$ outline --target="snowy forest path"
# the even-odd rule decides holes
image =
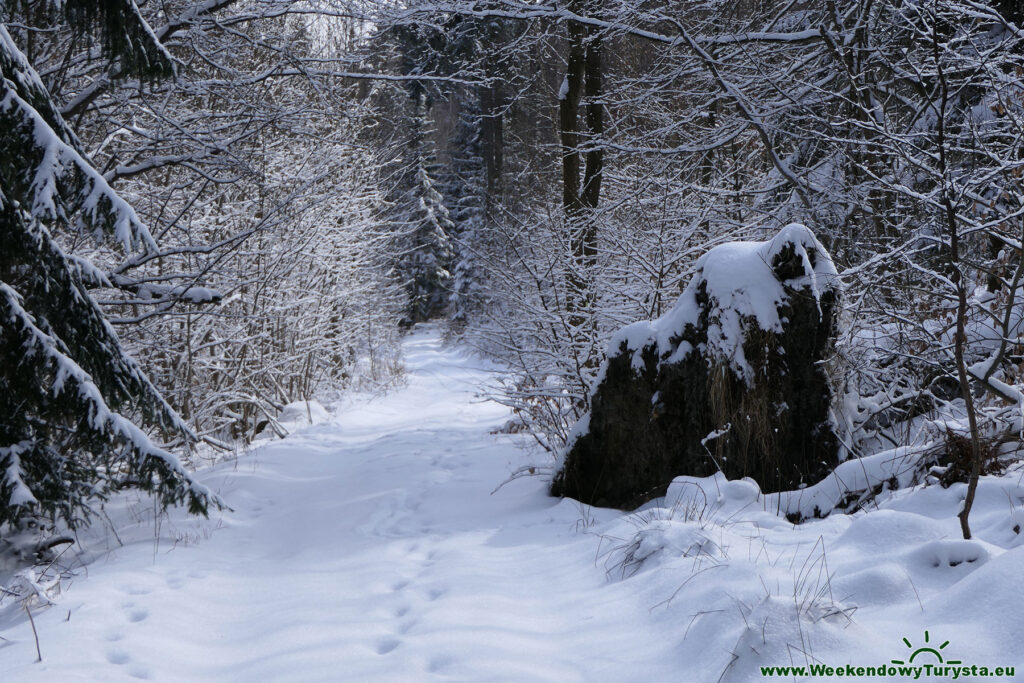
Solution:
[[[584,532],[578,505],[549,498],[541,478],[520,479],[491,493],[524,458],[513,437],[490,434],[509,417],[507,409],[475,396],[490,374],[479,359],[444,345],[430,328],[411,334],[405,344],[408,384],[386,396],[350,401],[328,422],[306,428],[202,474],[203,481],[218,490],[233,510],[206,522],[175,515],[159,527],[159,544],[145,534],[97,554],[56,605],[35,615],[44,659],[36,665],[32,633],[24,622],[1,632],[9,641],[0,648],[0,680],[335,681],[600,681],[673,674],[680,666],[650,609],[658,600],[630,582],[610,582],[596,557],[597,538]]]

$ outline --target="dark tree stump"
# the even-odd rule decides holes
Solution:
[[[595,505],[630,509],[664,494],[671,480],[679,475],[708,476],[720,470],[729,478],[753,477],[765,492],[791,489],[820,479],[837,464],[838,443],[828,418],[832,397],[824,362],[833,351],[839,290],[834,264],[808,228],[794,224],[786,227],[771,241],[724,244],[711,250],[697,262],[697,271],[673,309],[659,320],[629,325],[614,336],[593,393],[591,411],[577,425],[551,489],[553,495],[570,497]]]

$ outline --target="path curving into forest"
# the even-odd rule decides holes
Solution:
[[[220,492],[233,509],[204,522],[176,514],[160,525],[158,544],[144,503],[127,503],[111,516],[139,522],[119,530],[125,545],[108,544],[96,531],[82,541],[93,553],[54,606],[34,613],[44,660],[35,664],[35,646],[27,619],[0,626],[0,681],[431,681],[622,681],[680,675],[677,638],[665,636],[670,616],[652,607],[665,596],[645,593],[642,582],[608,580],[595,535],[581,532],[581,513],[575,503],[548,498],[540,478],[519,479],[491,493],[525,457],[510,438],[489,433],[508,419],[507,410],[475,396],[489,377],[480,360],[443,344],[429,327],[410,336],[405,343],[408,385],[385,396],[359,399],[337,408],[331,421],[304,429],[202,473],[202,480]]]

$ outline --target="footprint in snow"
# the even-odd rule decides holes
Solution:
[[[428,671],[432,673],[439,673],[450,666],[455,661],[452,657],[444,655],[436,656],[430,659],[428,666]]]
[[[395,650],[401,644],[400,640],[393,638],[384,638],[377,642],[376,650],[378,654],[383,655],[387,654]]]
[[[149,614],[147,610],[139,608],[128,610],[127,615],[128,620],[133,623],[138,623],[143,621],[148,618]]]
[[[118,649],[114,649],[107,652],[106,659],[109,663],[118,666],[132,665],[128,669],[128,674],[132,677],[138,679],[146,679],[150,678],[150,672],[146,667],[133,663],[132,658],[128,653]],[[108,638],[108,640],[113,640],[116,638]],[[120,639],[120,635],[115,639]]]

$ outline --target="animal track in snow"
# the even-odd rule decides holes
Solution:
[[[387,654],[395,650],[401,643],[401,641],[397,639],[388,637],[389,638],[384,638],[378,641],[376,648],[377,653],[381,655]]]
[[[428,665],[428,671],[432,673],[437,673],[441,672],[452,664],[453,660],[450,656],[440,655],[431,658]]]
[[[127,672],[131,677],[139,679],[146,679],[150,678],[150,671],[145,667],[133,662],[132,658],[128,653],[118,649],[114,649],[107,652],[106,657],[107,662],[116,666],[125,666],[130,665]],[[121,639],[119,635],[117,639]]]
[[[141,608],[129,609],[127,615],[128,620],[133,623],[138,623],[143,621],[148,618],[149,614],[147,610]]]

